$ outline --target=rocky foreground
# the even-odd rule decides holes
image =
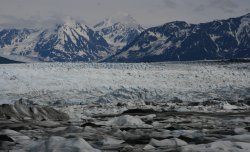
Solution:
[[[178,112],[172,109],[156,109],[157,105],[142,105],[135,108],[120,104],[113,108],[121,111],[117,112],[102,114],[101,110],[108,111],[108,108],[101,105],[79,105],[57,106],[52,107],[35,105],[26,101],[21,100],[13,105],[5,104],[0,106],[0,151],[8,151],[53,152],[57,151],[64,152],[97,152],[101,151],[112,152],[176,152],[209,152],[222,151],[245,152],[250,151],[250,113],[248,109],[226,110],[219,112]],[[246,102],[241,104],[247,106]]]

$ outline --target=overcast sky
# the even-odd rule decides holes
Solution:
[[[34,21],[46,21],[47,19],[56,20],[66,16],[71,16],[80,20],[84,20],[90,24],[93,24],[110,16],[113,16],[119,12],[127,13],[134,17],[139,23],[145,26],[153,26],[176,20],[182,20],[191,23],[195,23],[204,22],[212,20],[239,16],[250,12],[250,0],[0,0],[0,25],[6,25],[10,23],[15,25],[30,24]]]

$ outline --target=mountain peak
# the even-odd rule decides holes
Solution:
[[[113,16],[109,19],[114,22],[118,22],[129,25],[138,25],[137,21],[130,15],[127,13],[119,13],[115,16]]]
[[[245,22],[249,23],[250,21],[250,13],[247,14],[243,16],[242,15],[242,20],[240,21]]]
[[[82,28],[89,29],[89,28],[84,20],[82,20],[76,19],[70,16],[66,16],[66,17],[61,19],[55,24],[50,28],[48,28],[54,30],[56,28],[60,28],[64,27],[65,29],[65,27],[70,28],[77,28],[81,27]]]
[[[74,23],[72,24],[76,23],[76,21],[73,17],[69,16],[68,16],[62,20],[66,23],[64,24],[71,24]]]
[[[77,20],[72,17],[68,16],[67,17],[63,19],[63,23],[61,24],[71,27],[75,27],[80,24],[80,23],[76,21]]]
[[[162,26],[186,26],[189,24],[187,22],[183,21],[174,21],[172,22],[166,23]]]
[[[126,13],[117,13],[116,15],[106,19],[103,21],[95,25],[94,28],[100,35],[104,37],[104,39],[114,48],[112,49],[116,51],[122,48],[126,45],[130,43],[144,30],[135,20],[132,16]]]
[[[249,17],[250,17],[250,13],[248,13],[244,16]]]
[[[250,36],[249,24],[250,22],[250,14],[248,14],[243,16],[226,20],[221,20],[198,24],[189,24],[185,22],[181,21],[176,21],[172,22],[159,26],[148,29],[142,33],[135,39],[121,50],[115,54],[104,60],[110,62],[152,62],[175,61],[183,61],[206,60],[234,59],[237,58],[249,58],[250,44],[249,46]]]
[[[115,15],[108,18],[107,18],[101,22],[97,24],[94,26],[96,29],[101,28],[113,26],[113,25],[118,23],[123,24],[129,27],[138,27],[139,24],[137,22],[132,16],[127,13],[122,13],[120,12]]]

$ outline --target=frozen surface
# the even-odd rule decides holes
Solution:
[[[250,147],[249,145],[250,141],[249,112],[237,113],[208,113],[186,112],[155,112],[153,115],[146,112],[138,113],[128,113],[117,116],[107,116],[103,115],[92,117],[87,119],[83,117],[81,121],[77,122],[67,121],[55,121],[56,125],[48,125],[47,121],[24,120],[26,121],[7,119],[0,119],[0,151],[27,151],[31,152],[54,151],[77,151],[90,152],[94,151],[115,152],[127,151],[130,152],[168,152],[166,151],[181,152],[248,152]]]
[[[120,127],[132,127],[133,129],[133,127],[137,128],[135,127],[142,128],[149,128],[153,126],[151,126],[146,124],[139,118],[133,117],[128,115],[124,115],[124,116],[117,117],[110,120],[105,124],[109,126]]]
[[[239,142],[221,141],[217,141],[215,142],[203,145],[189,145],[185,147],[180,151],[184,152],[245,152],[250,151],[250,148],[249,143]]]
[[[146,64],[99,64],[95,63],[91,64],[83,63],[33,63],[27,64],[5,65],[0,65],[0,103],[14,101],[23,98],[29,99],[41,103],[53,102],[82,103],[98,102],[103,103],[124,102],[128,103],[133,102],[137,103],[149,101],[156,102],[165,102],[177,98],[186,101],[205,101],[209,99],[231,100],[236,101],[249,97],[250,83],[250,63],[242,63],[228,64],[207,62],[205,63],[168,63]],[[225,105],[229,109],[235,108],[233,106]]]
[[[23,151],[47,151],[71,151],[128,151],[135,152],[139,151],[152,152],[173,151],[196,152],[233,151],[244,152],[249,151],[250,135],[250,119],[249,114],[250,98],[250,63],[197,62],[180,63],[126,64],[45,63],[39,63],[0,65],[0,104],[20,100],[14,104],[0,106],[0,150]],[[40,106],[35,103],[43,104],[51,106]],[[61,112],[68,114],[64,116]]]
[[[80,138],[74,138],[68,139],[61,137],[52,136],[46,141],[40,141],[32,143],[33,145],[29,146],[31,145],[26,146],[29,148],[24,148],[24,151],[37,152],[46,152],[44,151],[53,152],[77,152],[100,152],[100,151],[95,149],[88,144],[84,139]]]

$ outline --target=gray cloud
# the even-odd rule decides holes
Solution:
[[[0,18],[4,19],[4,22],[0,23],[0,27],[3,28],[18,28],[16,29],[29,28],[31,29],[36,28],[52,28],[56,25],[61,24],[63,24],[68,17],[69,19],[69,16],[64,16],[63,14],[59,14],[55,15],[55,14],[48,18],[44,18],[40,16],[36,16],[27,18],[22,18],[14,16],[8,15],[0,15]],[[76,18],[70,17],[77,21],[82,23],[87,24],[85,21],[80,18]]]
[[[194,8],[194,11],[197,12],[201,12],[205,10],[206,9],[206,5],[202,4]]]
[[[30,19],[19,18],[19,17],[8,15],[2,15],[0,16],[3,21],[4,19],[4,21],[0,23],[0,27],[3,28],[33,28],[36,24],[37,26],[37,21]]]
[[[216,9],[222,11],[226,13],[234,13],[239,7],[238,3],[234,0],[208,0],[208,2],[204,4],[204,3],[199,5],[196,7],[194,9],[195,12],[201,12],[206,10],[207,9]]]
[[[0,24],[8,27],[12,22],[12,26],[27,26],[43,24],[42,20],[48,24],[55,22],[60,22],[60,18],[67,16],[71,16],[80,20],[81,19],[85,20],[92,25],[108,17],[112,16],[118,12],[124,12],[129,14],[135,18],[139,23],[145,26],[154,26],[177,20],[183,20],[192,23],[196,23],[210,21],[216,19],[222,19],[230,17],[234,17],[242,15],[248,11],[250,7],[250,0],[0,0]]]
[[[239,8],[239,4],[238,6],[237,2],[230,0],[210,0],[209,5],[211,7],[216,7],[222,10],[223,11],[230,13],[232,13],[237,9]]]
[[[246,8],[244,11],[247,13],[250,13],[250,8]]]
[[[166,7],[169,8],[176,8],[177,4],[177,3],[172,0],[163,0],[163,2],[164,2]]]

